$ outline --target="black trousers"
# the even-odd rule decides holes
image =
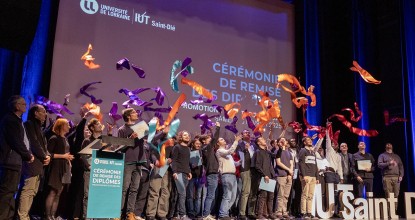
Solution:
[[[14,215],[15,215],[16,203],[14,196],[17,191],[21,176],[21,170],[18,171],[0,167],[0,219],[3,220],[9,220],[13,219]]]
[[[287,207],[292,216],[296,216],[300,214],[301,212],[300,206],[302,189],[301,186],[301,182],[299,178],[295,179],[293,179],[292,188],[290,194],[289,200],[288,201],[288,205]]]
[[[144,214],[144,209],[146,204],[148,192],[149,191],[150,181],[149,171],[145,170],[142,170],[141,181],[140,179],[140,184],[137,195],[134,212],[136,216],[141,216],[143,212]]]
[[[356,184],[358,191],[358,198],[362,198],[364,197],[364,193],[363,191],[364,187],[366,187],[365,191],[368,192],[373,192],[373,178],[363,178],[363,183],[361,183],[356,180]]]

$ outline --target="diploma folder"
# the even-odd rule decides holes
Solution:
[[[264,190],[270,192],[274,192],[275,190],[276,184],[276,180],[270,178],[269,181],[269,183],[265,183],[265,179],[266,178],[262,177],[260,182],[259,189]]]
[[[371,169],[372,165],[371,160],[358,160],[357,163],[358,170],[362,170]]]

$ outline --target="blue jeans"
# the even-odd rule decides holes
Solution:
[[[221,177],[222,180],[223,194],[222,200],[219,211],[219,216],[220,218],[229,216],[229,210],[235,201],[236,197],[237,189],[237,185],[236,176],[233,174],[223,174]]]
[[[189,215],[196,216],[198,216],[201,212],[202,195],[202,191],[205,184],[201,184],[201,178],[192,178],[189,182],[187,189],[186,199],[187,203],[187,207]]]
[[[237,178],[237,190],[236,197],[234,205],[239,208],[240,207],[238,207],[241,196],[242,190],[242,180],[241,178]]]
[[[186,215],[186,188],[188,184],[189,180],[187,178],[187,174],[183,173],[179,173],[182,175],[178,175],[178,179],[176,180],[175,181],[178,195],[177,206],[177,211],[180,216]]]
[[[211,213],[212,205],[214,202],[216,191],[218,184],[218,180],[219,174],[211,174],[207,175],[207,188],[206,199],[204,205],[203,213],[202,213],[204,217],[209,215]]]

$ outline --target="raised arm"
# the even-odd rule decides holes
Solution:
[[[317,151],[321,146],[324,138],[319,138],[315,145],[313,146],[314,152],[318,152]]]
[[[234,153],[238,144],[238,142],[239,141],[235,140],[231,147],[228,149],[219,149],[217,150],[217,154],[222,157],[226,157],[226,156]]]
[[[220,124],[217,120],[216,125],[215,132],[211,141],[212,146],[215,146],[217,143],[219,138],[220,130]]]

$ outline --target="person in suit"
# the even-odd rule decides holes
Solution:
[[[35,159],[33,163],[23,162],[23,172],[24,184],[22,188],[19,202],[18,215],[21,220],[30,220],[29,214],[34,198],[38,191],[41,180],[44,175],[44,166],[48,165],[50,161],[50,155],[47,149],[47,142],[42,130],[41,125],[45,122],[47,115],[45,108],[42,105],[36,104],[30,108],[28,115],[28,120],[24,123],[30,146],[30,151],[34,154]]]
[[[23,125],[22,116],[26,111],[26,103],[23,97],[16,95],[8,99],[8,105],[9,111],[2,119],[0,123],[0,219],[4,220],[13,219],[15,212],[15,200],[14,195],[17,191],[20,180],[23,161],[26,161],[32,163],[35,159],[29,148],[29,141],[25,129]]]

